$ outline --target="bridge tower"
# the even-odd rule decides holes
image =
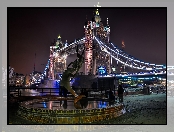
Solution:
[[[62,41],[61,40],[61,36],[59,35],[57,39],[57,41],[55,45],[51,46],[50,47],[50,62],[49,79],[50,79],[54,80],[58,78],[58,74],[63,73],[66,68],[66,62],[67,56],[66,52],[57,52],[57,50],[61,49],[64,45]]]
[[[98,9],[95,12],[94,16],[92,21],[87,21],[87,19],[84,27],[85,29],[85,75],[87,75],[90,73],[95,75],[97,73],[98,67],[103,66],[106,68],[108,73],[111,73],[111,56],[107,54],[103,51],[101,50],[99,45],[94,41],[94,36],[95,36],[103,40],[104,40],[105,43],[109,43],[110,29],[108,22],[108,18],[107,21],[107,25],[105,28],[101,20]]]
[[[86,21],[84,28],[85,28],[84,35],[85,33],[85,75],[89,75],[87,74],[92,73],[92,69],[93,59],[92,61],[93,57],[93,41],[92,26],[92,22],[90,21]]]
[[[92,74],[94,74],[95,75],[97,70],[96,61],[96,57],[97,55],[96,50],[97,46],[96,48],[94,41],[94,36],[98,35],[97,34],[97,30],[95,30],[99,27],[101,19],[99,15],[98,9],[97,9],[94,15],[94,17],[92,21],[88,21],[86,20],[84,28],[85,28],[85,34],[84,32],[85,36],[85,75]]]
[[[97,8],[96,13],[94,17],[95,22],[95,26],[93,30],[95,32],[95,36],[99,38],[103,42],[107,45],[108,42],[109,44],[110,34],[110,27],[108,23],[108,18],[107,21],[107,25],[105,28],[104,26],[99,15],[99,12]],[[106,50],[105,49],[101,49],[99,45],[97,44],[95,44],[95,59],[96,57],[95,61],[96,65],[95,63],[95,68],[98,69],[98,67],[103,66],[107,69],[107,73],[111,73],[111,56],[102,50]],[[96,69],[95,74],[97,71]]]

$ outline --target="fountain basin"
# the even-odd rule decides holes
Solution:
[[[111,119],[119,116],[122,114],[121,110],[123,109],[123,105],[119,104],[108,106],[107,103],[102,107],[100,101],[96,102],[97,101],[89,101],[85,108],[81,109],[76,109],[72,107],[73,105],[73,100],[61,97],[56,97],[58,98],[46,99],[48,98],[42,99],[37,99],[29,101],[25,101],[20,104],[18,112],[18,116],[19,116],[27,120],[28,120],[39,123],[40,124],[89,124],[93,122]],[[52,105],[55,105],[55,107],[40,107],[40,106],[36,104],[43,104],[41,103],[46,102],[47,106],[49,102],[52,102]],[[61,105],[60,104],[61,101],[67,101],[67,105],[66,109]],[[94,108],[92,105],[92,104],[96,104]],[[71,107],[68,107],[71,103],[72,105]],[[56,106],[55,104],[57,104],[57,108]]]

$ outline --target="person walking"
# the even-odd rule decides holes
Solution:
[[[118,89],[118,94],[119,102],[122,103],[123,101],[123,96],[124,90],[121,84],[119,84]]]
[[[128,88],[125,88],[125,94],[126,92],[125,96],[129,95],[128,94]]]
[[[156,91],[157,95],[159,93],[159,89],[157,85]]]
[[[113,92],[110,90],[109,93],[109,100],[111,101],[115,101],[115,97]]]

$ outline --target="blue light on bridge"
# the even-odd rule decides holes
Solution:
[[[100,108],[106,108],[107,106],[106,102],[99,101],[101,102],[98,104],[99,109]]]
[[[47,108],[46,103],[44,101],[43,104],[44,108]]]
[[[62,79],[62,74],[59,74],[59,78]]]
[[[107,75],[107,72],[105,67],[101,66],[98,68],[99,75]]]
[[[55,87],[56,88],[60,88],[60,80],[56,80],[54,88]],[[57,90],[56,92],[58,92]]]

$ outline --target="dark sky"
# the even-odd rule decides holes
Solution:
[[[57,37],[60,34],[64,43],[66,39],[69,43],[77,39],[83,37],[84,33],[84,26],[87,14],[88,20],[92,20],[93,12],[96,8],[10,8],[8,10],[8,26],[9,54],[9,63],[15,70],[15,72],[26,74],[32,73],[33,69],[35,54],[36,52],[36,70],[43,72],[45,67],[41,63],[46,65],[49,58],[49,46]],[[119,47],[121,47],[122,40],[124,40],[126,46],[125,51],[136,58],[148,62],[158,64],[166,64],[166,34],[167,8],[103,8],[99,7],[99,12],[104,25],[106,25],[106,21],[108,16],[111,33],[110,39],[113,43]],[[68,64],[72,59],[75,60],[75,55],[68,57]]]

